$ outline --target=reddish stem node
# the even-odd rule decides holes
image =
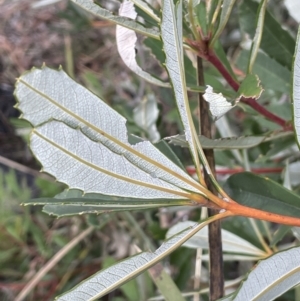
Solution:
[[[198,56],[208,61],[221,73],[224,78],[232,88],[236,91],[238,91],[240,84],[236,80],[230,73],[216,55],[213,49],[209,48],[209,41],[205,40],[197,41],[187,40],[186,42],[198,52]],[[260,104],[253,98],[242,98],[240,101],[248,105],[265,117],[271,121],[279,125],[285,129],[283,130],[291,130],[292,126],[285,120],[269,111],[265,107]]]

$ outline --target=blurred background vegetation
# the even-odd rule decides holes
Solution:
[[[31,126],[18,118],[19,112],[13,108],[15,101],[13,95],[15,78],[34,66],[39,67],[43,64],[53,68],[62,65],[69,75],[103,99],[127,119],[129,132],[147,138],[148,133],[135,123],[134,109],[145,94],[154,93],[159,111],[156,125],[162,138],[180,133],[182,129],[174,103],[171,90],[150,86],[127,70],[119,57],[115,41],[115,27],[108,22],[97,19],[84,12],[67,0],[55,1],[0,0],[0,209],[0,300],[13,300],[47,262],[90,225],[96,226],[96,230],[88,234],[72,248],[66,252],[64,257],[43,277],[24,300],[53,300],[54,296],[71,288],[97,271],[135,253],[134,244],[145,249],[147,244],[142,236],[144,232],[158,247],[170,226],[183,219],[199,220],[200,211],[174,210],[147,211],[129,214],[120,213],[112,215],[68,217],[57,219],[42,212],[42,208],[19,206],[22,202],[35,197],[52,197],[65,188],[49,176],[38,173],[39,165],[26,145]],[[294,138],[288,137],[274,143],[265,143],[247,152],[252,167],[271,170],[270,177],[282,182],[281,173],[284,167],[284,156],[270,159],[275,153],[294,147]],[[243,133],[258,135],[277,127],[252,113],[246,115],[244,108],[236,108],[229,115],[231,129],[223,134],[216,125],[215,135],[219,137]],[[193,289],[194,262],[196,250],[180,248],[164,263],[174,277],[179,288],[186,291]],[[133,301],[146,300],[157,291],[146,273],[102,299],[116,301],[126,300]],[[237,72],[242,70],[243,60],[240,43],[244,38],[238,28],[238,20],[233,16],[222,37],[223,43]],[[220,179],[224,179],[222,175],[237,171],[242,157],[240,152],[221,151],[215,153]],[[265,96],[272,100],[268,104],[280,115],[288,119],[291,113],[286,93],[270,90]],[[279,21],[295,35],[297,24],[289,15],[282,1],[270,1],[269,8]],[[139,63],[162,79],[167,79],[167,74],[154,59],[148,48],[138,47]],[[253,230],[241,231],[241,227],[247,223],[245,219],[237,218],[223,222],[224,228],[237,233],[259,247],[259,242]],[[235,279],[248,269],[247,263],[236,262],[225,263],[226,280]],[[177,147],[175,151],[187,167],[192,162],[187,150]],[[117,13],[119,1],[107,1],[106,7]],[[203,267],[202,279],[203,287],[207,286],[207,270]],[[215,70],[206,66],[207,76],[217,77]],[[197,116],[197,104],[195,95],[191,95],[192,106]],[[265,235],[264,224],[259,223],[261,231]],[[284,106],[275,106],[279,98]],[[293,241],[292,237],[287,236],[287,242]]]
[[[16,104],[13,93],[15,79],[21,74],[34,66],[39,67],[43,64],[56,69],[61,65],[75,79],[105,100],[129,120],[128,124],[129,132],[145,136],[133,121],[133,109],[146,88],[145,83],[132,76],[119,57],[115,41],[115,27],[108,22],[95,19],[68,1],[51,1],[56,3],[38,6],[42,1],[0,1],[0,157],[1,170],[0,180],[0,300],[14,300],[18,294],[32,278],[57,252],[91,224],[98,225],[104,220],[106,224],[101,231],[95,231],[73,248],[41,280],[25,300],[52,300],[58,294],[71,288],[84,279],[101,269],[134,253],[133,245],[137,244],[141,247],[139,235],[132,230],[130,220],[121,214],[90,218],[85,216],[56,219],[43,213],[41,207],[31,207],[19,206],[22,202],[34,197],[51,197],[63,190],[64,186],[56,182],[49,176],[44,176],[38,172],[40,167],[28,148],[27,143],[30,127],[25,121],[18,119],[20,112],[12,107]],[[154,295],[154,286],[145,274],[102,300],[145,300],[149,296]],[[164,238],[166,230],[162,229],[156,211],[136,214],[137,221],[157,243]],[[161,117],[167,111],[170,117],[159,121],[159,129],[170,135],[177,134],[177,122],[170,91],[163,91],[168,102],[160,103]],[[166,78],[163,72],[147,52],[144,65],[158,71],[157,75]],[[192,264],[187,255],[176,268],[188,263],[185,269],[187,279],[188,269]],[[119,2],[112,2],[111,10],[117,11]],[[183,286],[186,280],[180,280]]]

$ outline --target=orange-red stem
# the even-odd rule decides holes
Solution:
[[[210,201],[205,200],[202,196],[194,194],[191,195],[191,199],[195,200],[197,202],[202,206],[206,206],[212,208],[217,208],[221,210],[225,210],[228,212],[228,216],[241,216],[263,220],[271,222],[293,226],[297,226],[300,227],[300,216],[299,218],[283,215],[278,214],[257,209],[251,207],[243,206],[231,199],[224,200],[216,196],[209,191],[206,192],[207,197]]]
[[[253,208],[244,206],[237,203],[228,203],[227,208],[228,209],[224,209],[229,211],[234,214],[232,215],[237,215],[247,217],[263,220],[276,223],[288,225],[293,226],[300,226],[300,218],[293,217],[282,215],[277,214],[260,210]]]

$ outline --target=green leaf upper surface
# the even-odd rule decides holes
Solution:
[[[198,24],[199,24],[201,29],[203,33],[203,35],[207,35],[208,27],[207,21],[207,17],[206,2],[202,1],[199,1],[201,2],[197,4],[195,8],[195,11],[197,16],[197,20],[196,20]]]
[[[93,94],[79,85],[61,70],[57,71],[44,67],[26,73],[18,79],[15,94],[19,100],[18,107],[23,113],[22,117],[28,120],[36,127],[31,136],[31,146],[46,171],[57,177],[59,181],[66,183],[71,187],[81,189],[87,192],[109,194],[118,195],[120,191],[116,185],[117,182],[124,183],[120,186],[135,182],[135,189],[140,184],[145,187],[145,183],[156,183],[151,190],[164,186],[180,191],[175,186],[196,192],[199,185],[181,169],[162,154],[148,140],[131,146],[128,142],[127,132],[124,118]],[[137,191],[134,194],[140,197],[149,198]],[[105,183],[110,177],[112,184],[105,185]],[[117,189],[112,193],[111,185]],[[53,121],[47,122],[54,119],[64,122]],[[127,194],[128,197],[135,197],[131,194]],[[49,156],[51,148],[53,155]]]
[[[300,26],[299,28],[297,38],[297,43],[295,51],[295,55],[293,65],[293,119],[295,131],[295,135],[298,143],[299,148],[300,146],[300,41]]]
[[[243,172],[231,176],[225,184],[225,189],[232,199],[243,205],[261,210],[283,215],[296,217],[300,217],[300,196],[287,189],[266,177],[262,177],[248,172]]]
[[[149,269],[148,272],[150,274],[153,281],[160,292],[165,299],[165,300],[180,301],[186,301],[186,300],[172,278],[172,275],[169,274],[161,263],[159,263]]]
[[[222,7],[221,10],[220,18],[218,26],[214,34],[210,43],[212,46],[222,33],[229,19],[231,12],[236,1],[237,0],[230,0],[228,1],[223,1]]]
[[[143,44],[148,47],[151,51],[152,54],[157,60],[162,66],[165,60],[165,55],[162,48],[163,48],[163,45],[161,40],[157,40],[153,38],[148,37],[144,39]]]
[[[155,145],[163,154],[171,160],[182,169],[185,170],[185,168],[181,161],[179,159],[173,151],[169,145],[165,140],[162,140],[155,144]]]
[[[160,18],[158,17],[153,9],[146,1],[140,0],[133,0],[132,2],[143,11],[147,15],[154,19],[156,22],[160,22]]]
[[[143,200],[139,199],[132,203],[128,202],[123,203],[121,202],[114,202],[108,201],[101,203],[99,200],[99,205],[81,205],[71,204],[75,201],[83,202],[83,199],[75,199],[64,200],[70,202],[70,204],[59,204],[55,205],[51,204],[52,199],[46,199],[47,204],[43,208],[43,212],[58,217],[59,217],[88,214],[99,214],[116,212],[125,211],[137,211],[150,209],[154,209],[163,207],[176,206],[183,206],[194,205],[191,201],[183,200],[160,201],[152,200],[147,202]]]
[[[281,65],[273,59],[263,53],[259,52],[256,59],[253,69],[253,73],[258,75],[259,78],[264,89],[270,89],[276,91],[282,92],[290,95],[291,86],[290,82],[291,76],[291,72],[285,67]],[[243,50],[240,54],[237,61],[237,66],[242,69],[246,72],[248,61],[249,51]]]
[[[278,23],[270,13],[266,11],[262,38],[260,48],[272,58],[281,64],[291,69],[293,56],[295,45],[295,41],[287,31],[282,28],[280,23]],[[239,17],[241,29],[245,32],[249,34],[253,38],[256,28],[255,19],[256,21],[256,15],[259,5],[257,2],[250,0],[244,0],[239,7]]]
[[[267,5],[268,0],[262,0],[258,8],[256,20],[256,26],[255,35],[254,35],[250,53],[249,62],[248,67],[247,74],[252,73],[253,66],[254,64],[259,50],[262,37],[264,28],[264,22]]]
[[[280,225],[278,229],[275,231],[271,241],[270,240],[269,246],[272,248],[277,245],[278,242],[282,240],[291,229],[293,227],[286,225]]]
[[[215,16],[219,14],[221,7],[221,3],[224,1],[216,0],[211,0],[210,2],[206,4],[207,15],[206,17],[207,21],[207,25],[209,29],[213,27],[214,23],[212,22],[217,20],[216,19]]]
[[[40,198],[27,200],[23,205],[45,205],[43,211],[51,215],[55,215],[59,217],[78,214],[88,214],[92,213],[97,214],[127,210],[141,210],[161,207],[176,206],[191,206],[195,203],[188,199],[156,199],[150,200],[138,198],[127,198],[115,196],[90,193],[83,195],[82,190],[71,189],[64,191],[53,198]]]
[[[239,89],[238,91],[238,95],[239,93],[240,97],[247,97],[245,98],[251,97],[256,99],[259,98],[263,90],[260,84],[260,81],[257,75],[252,74],[248,74],[241,84]]]
[[[158,61],[161,65],[163,65],[165,61],[165,54],[163,50],[163,45],[162,41],[151,38],[146,38],[143,43],[145,45],[150,49],[152,54]],[[199,89],[202,87],[197,86],[196,71],[190,59],[185,55],[184,54],[184,58],[185,74],[188,87],[187,89],[190,90]]]
[[[234,296],[232,295],[234,294],[229,294],[231,295],[226,295],[228,296],[222,297],[223,298],[216,300],[219,301],[232,301]]]
[[[300,283],[300,248],[296,247],[285,251],[280,252],[266,259],[259,262],[256,266],[249,274],[246,280],[241,285],[237,292],[231,300],[238,301],[252,300],[259,301],[273,300],[277,297],[296,285]]]
[[[245,149],[253,147],[258,145],[267,139],[265,136],[253,136],[235,137],[215,139],[210,139],[204,136],[199,136],[200,142],[203,149]],[[169,143],[183,147],[187,147],[187,143],[185,139],[184,135],[175,135],[177,136],[168,137],[164,138],[169,141]]]
[[[97,273],[81,283],[68,292],[56,298],[57,301],[90,301],[95,300],[105,295],[114,289],[138,275],[161,260],[168,255],[196,233],[208,223],[207,221],[200,224],[196,224],[166,240],[155,252],[144,252],[126,259],[104,270]]]
[[[124,17],[117,16],[90,0],[70,0],[73,2],[84,9],[85,10],[101,18],[112,22],[119,25],[126,27],[144,35],[158,39],[159,39],[159,33],[157,29],[155,28],[147,28],[142,25],[142,24],[128,18]]]

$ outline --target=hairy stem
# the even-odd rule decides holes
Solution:
[[[221,226],[220,219],[214,222],[209,224],[209,239],[210,271],[210,300],[212,301],[216,300],[220,298],[224,295],[224,287],[223,264],[222,248],[221,231]],[[200,126],[201,134],[207,137],[207,138],[211,138],[211,123],[209,115],[209,109],[208,104],[203,98],[202,94],[200,92],[199,97],[200,119]],[[212,149],[208,149],[203,151],[206,157],[211,171],[215,175],[215,169],[214,154]],[[202,60],[199,56],[197,60],[198,84],[204,85],[204,76],[203,71]],[[204,169],[204,178],[208,189],[213,193],[217,195],[217,192],[215,187],[211,181],[209,176]],[[219,213],[219,211],[214,209],[208,209],[208,215],[212,216]]]

